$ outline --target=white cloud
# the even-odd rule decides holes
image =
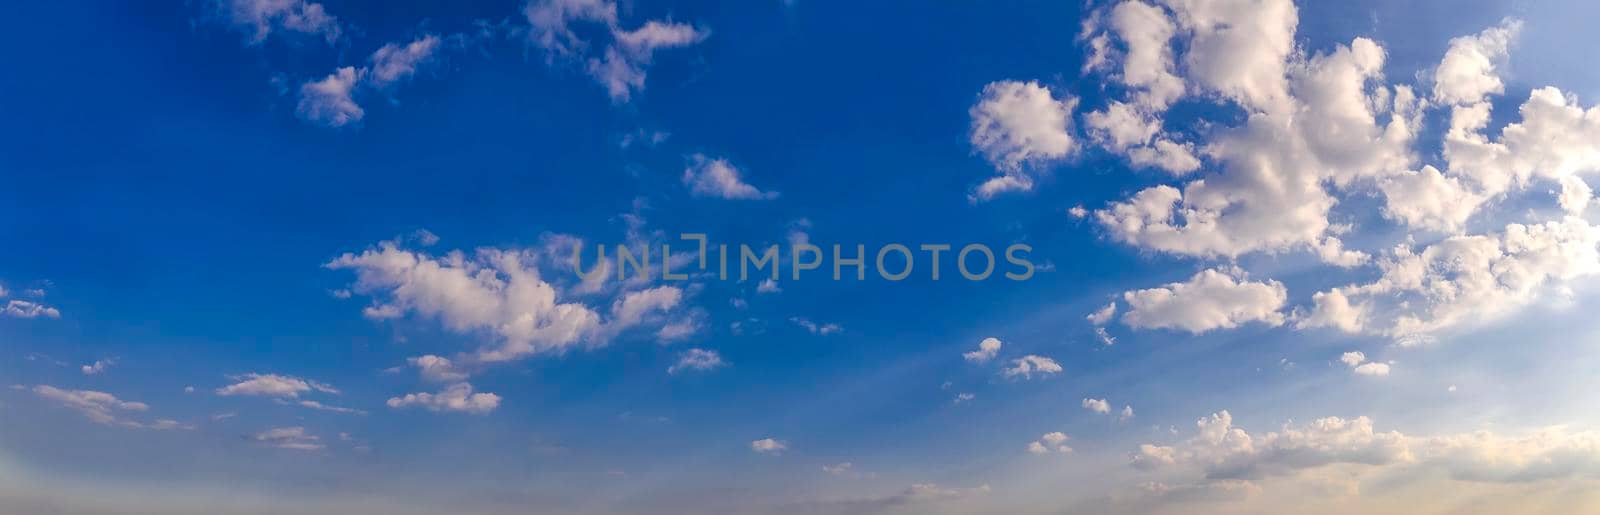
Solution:
[[[1539,298],[1543,292],[1576,279],[1600,274],[1600,230],[1579,218],[1571,217],[1536,225],[1509,224],[1498,234],[1451,237],[1418,251],[1401,244],[1378,263],[1382,273],[1374,282],[1334,288],[1314,297],[1315,306],[1308,314],[1298,315],[1297,327],[1334,327],[1346,332],[1386,335],[1408,341],[1409,336],[1449,328],[1462,323],[1489,321],[1513,312]]]
[[[782,291],[782,288],[777,285],[776,281],[769,278],[761,281],[758,285],[756,290],[758,294],[773,293],[778,293]]]
[[[1206,482],[1231,481],[1293,475],[1319,468],[1338,465],[1359,466],[1344,473],[1357,476],[1374,470],[1387,469],[1402,477],[1416,477],[1421,470],[1442,470],[1450,479],[1484,483],[1526,483],[1549,479],[1594,477],[1600,474],[1600,435],[1558,427],[1545,428],[1521,435],[1508,435],[1485,431],[1434,436],[1410,436],[1395,431],[1377,432],[1371,419],[1327,417],[1302,425],[1285,424],[1279,431],[1253,434],[1233,425],[1232,415],[1225,410],[1197,422],[1198,435],[1172,446],[1142,444],[1130,457],[1130,464],[1143,470],[1198,469]]]
[[[681,371],[706,371],[721,367],[726,365],[719,353],[713,350],[694,348],[681,353],[677,362],[668,368],[668,374],[675,374]]]
[[[424,392],[407,394],[401,397],[390,398],[385,402],[389,407],[397,409],[413,406],[420,406],[432,412],[461,412],[480,415],[489,413],[499,406],[502,397],[492,393],[474,393],[473,388],[469,383],[461,382],[446,386],[444,390],[437,393],[428,393]]]
[[[824,323],[820,324],[802,317],[791,317],[789,321],[813,334],[825,336],[841,332],[843,331],[843,327],[833,323]]]
[[[1135,416],[1133,408],[1129,405],[1125,406],[1119,415],[1119,421],[1126,421],[1133,418]]]
[[[1285,425],[1280,432],[1253,435],[1234,425],[1230,412],[1224,411],[1196,421],[1198,435],[1176,446],[1141,445],[1130,461],[1137,468],[1151,469],[1178,464],[1193,465],[1203,469],[1208,479],[1252,479],[1337,463],[1380,465],[1411,461],[1413,456],[1404,436],[1396,432],[1381,433],[1374,431],[1372,421],[1364,416],[1351,420],[1334,417],[1319,419],[1300,427]]]
[[[1109,303],[1104,307],[1093,312],[1086,316],[1086,320],[1096,326],[1102,326],[1109,322],[1115,315],[1117,308],[1115,301]]]
[[[782,441],[771,438],[765,438],[759,440],[751,441],[750,446],[751,450],[757,453],[773,455],[780,454],[788,449],[787,443]]]
[[[1103,414],[1109,414],[1111,409],[1110,404],[1104,399],[1098,399],[1084,398],[1081,403],[1083,408],[1096,413]]]
[[[361,121],[365,114],[363,108],[355,102],[353,95],[358,82],[366,72],[366,69],[346,66],[340,68],[323,79],[304,83],[300,89],[300,96],[296,111],[298,116],[306,121],[330,127],[343,127]]]
[[[1105,327],[1095,327],[1094,330],[1096,337],[1101,343],[1107,346],[1111,346],[1117,344],[1117,339],[1108,332]]]
[[[0,309],[0,314],[17,318],[31,319],[41,317],[55,319],[60,318],[60,312],[56,308],[33,302],[17,299],[12,299],[7,302],[3,309]]]
[[[165,419],[159,419],[149,423],[140,422],[122,417],[129,412],[148,412],[149,406],[142,402],[124,401],[109,393],[89,390],[72,390],[62,389],[47,385],[37,385],[30,390],[38,396],[78,412],[95,423],[112,426],[145,429],[174,429],[186,427],[174,421]]]
[[[1374,363],[1368,362],[1355,367],[1353,371],[1356,375],[1375,376],[1388,376],[1392,365],[1384,363]]]
[[[850,462],[842,462],[835,465],[823,465],[822,470],[826,473],[837,476],[849,473],[853,468],[853,464]]]
[[[1124,292],[1124,300],[1130,307],[1121,320],[1128,326],[1141,329],[1164,328],[1200,333],[1221,328],[1232,328],[1248,322],[1260,322],[1275,326],[1283,323],[1285,319],[1280,310],[1286,302],[1287,294],[1285,287],[1277,281],[1250,282],[1241,270],[1234,269],[1207,269],[1198,273],[1183,283],[1172,283],[1162,287]]]
[[[1457,177],[1448,177],[1432,166],[1426,166],[1419,172],[1400,173],[1383,179],[1378,185],[1387,200],[1383,209],[1385,217],[1399,221],[1408,226],[1443,232],[1452,232],[1462,227],[1466,222],[1488,198],[1473,191]]]
[[[1062,372],[1063,368],[1052,358],[1030,354],[1012,361],[1013,366],[1002,369],[1002,376],[1009,378],[1020,376],[1026,379],[1032,379],[1034,374],[1045,376]]]
[[[633,93],[644,89],[646,76],[645,68],[652,63],[655,50],[690,46],[707,38],[710,33],[685,24],[650,20],[638,29],[629,31],[613,28],[612,32],[617,44],[607,49],[602,58],[591,58],[588,63],[588,72],[606,88],[614,102],[626,103]]]
[[[719,158],[713,159],[703,155],[696,154],[691,156],[689,166],[685,169],[682,179],[683,183],[689,186],[692,194],[696,196],[743,200],[777,198],[777,192],[764,192],[742,181],[741,172],[725,159]]]
[[[86,375],[95,375],[103,372],[116,363],[116,359],[107,359],[103,360],[97,360],[91,363],[80,367],[81,372]]]
[[[325,445],[320,442],[320,437],[307,433],[304,427],[298,426],[273,428],[253,435],[251,439],[276,448],[306,451],[315,451],[324,449]]]
[[[352,408],[329,405],[313,400],[300,400],[297,404],[303,407],[323,411],[347,414],[358,414],[363,415],[367,413],[362,410]]]
[[[1033,184],[1029,168],[1041,168],[1050,162],[1066,158],[1077,146],[1072,134],[1071,114],[1077,99],[1056,100],[1048,88],[1035,82],[999,81],[986,85],[979,100],[969,111],[972,122],[970,142],[976,152],[982,153],[1001,174],[980,185],[974,194],[974,200],[987,200],[1002,192],[1031,190]]]
[[[1126,1],[1117,6],[1119,18],[1141,21],[1140,50],[1131,49],[1122,76],[1132,75],[1129,66],[1174,85],[1169,95],[1156,95],[1134,88],[1132,101],[1112,100],[1105,109],[1084,115],[1092,137],[1112,151],[1128,155],[1135,164],[1155,164],[1177,174],[1199,169],[1201,164],[1189,145],[1161,136],[1163,101],[1186,93],[1183,83],[1196,85],[1195,93],[1209,93],[1237,104],[1247,112],[1242,126],[1207,131],[1211,139],[1197,146],[1222,169],[1178,187],[1158,184],[1095,212],[1096,219],[1119,241],[1150,250],[1208,258],[1231,258],[1254,252],[1309,250],[1333,265],[1354,266],[1366,261],[1363,253],[1343,249],[1327,216],[1338,200],[1326,187],[1344,190],[1370,187],[1367,179],[1405,170],[1414,158],[1408,148],[1419,120],[1419,100],[1409,87],[1379,84],[1386,52],[1374,42],[1360,37],[1323,55],[1295,51],[1296,9],[1289,0],[1234,2],[1175,0],[1164,3],[1177,23],[1176,33],[1163,28],[1170,22],[1162,8]],[[1167,53],[1182,48],[1187,77],[1171,81]]]
[[[441,39],[435,35],[428,34],[406,44],[387,43],[369,56],[369,65],[360,67],[347,66],[339,68],[323,79],[305,82],[300,88],[296,114],[305,121],[327,127],[336,128],[357,124],[365,117],[365,111],[355,98],[359,88],[369,88],[390,93],[397,84],[413,76],[419,68],[435,58],[441,46]],[[420,241],[425,247],[438,239],[419,236]]]
[[[420,66],[424,65],[434,57],[439,48],[441,40],[438,36],[429,34],[403,45],[392,43],[385,44],[370,56],[371,66],[364,78],[373,86],[382,89],[397,83],[414,75]],[[431,245],[426,237],[422,244]],[[431,241],[437,241],[436,235]]]
[[[446,382],[446,383],[463,381],[468,378],[468,373],[461,369],[449,359],[435,355],[425,355],[407,358],[407,363],[418,369],[420,374],[423,379],[434,382]]]
[[[546,50],[552,62],[556,59],[574,59],[588,54],[586,69],[607,91],[614,102],[625,103],[637,92],[644,88],[647,67],[652,64],[655,52],[661,49],[686,47],[700,42],[711,35],[708,30],[681,23],[651,19],[631,31],[620,26],[616,2],[608,0],[532,0],[525,5],[524,14],[530,25],[529,42]],[[574,22],[601,25],[612,41],[603,51],[590,52],[591,42],[584,39],[571,27]]]
[[[314,391],[333,394],[339,394],[338,390],[329,385],[296,377],[273,374],[250,373],[242,375],[229,377],[237,383],[214,390],[216,394],[223,396],[242,395],[287,398],[294,399],[305,393]]]
[[[438,320],[450,331],[467,334],[488,334],[497,338],[494,343],[482,346],[470,358],[476,362],[506,361],[542,353],[556,353],[582,345],[601,346],[630,328],[664,322],[663,317],[682,303],[682,290],[671,285],[626,292],[612,302],[608,319],[603,320],[597,311],[579,302],[565,302],[556,286],[544,280],[538,266],[541,251],[481,248],[471,255],[456,250],[439,257],[397,247],[394,242],[384,242],[359,254],[346,253],[323,266],[331,269],[355,271],[357,279],[351,289],[356,293],[373,297],[377,307],[399,316],[413,314]]]
[[[1002,342],[996,338],[991,337],[980,340],[978,350],[963,353],[963,358],[967,361],[977,363],[984,363],[994,358],[998,353],[1002,346]]]
[[[1391,369],[1391,365],[1386,363],[1372,362],[1367,361],[1365,354],[1359,351],[1342,353],[1340,361],[1351,368],[1352,372],[1357,375],[1372,376],[1388,376]]]
[[[1071,438],[1062,432],[1051,432],[1043,435],[1037,440],[1029,444],[1027,448],[1028,452],[1035,454],[1064,453],[1072,453],[1073,449],[1065,443]]]
[[[1500,25],[1473,36],[1465,36],[1452,39],[1448,50],[1434,72],[1433,100],[1446,105],[1469,104],[1479,102],[1489,95],[1502,93],[1504,88],[1497,69],[1508,56],[1511,44],[1520,31],[1522,22],[1508,19]]]
[[[272,32],[281,31],[322,36],[330,44],[337,40],[341,32],[337,19],[327,13],[322,4],[300,0],[217,0],[219,9],[233,24],[250,31],[250,44],[261,44]]]
[[[1558,196],[1558,205],[1569,214],[1576,216],[1582,216],[1593,199],[1593,192],[1591,188],[1582,178],[1573,175],[1563,177],[1559,179],[1561,190]]]

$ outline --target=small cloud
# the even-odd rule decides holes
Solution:
[[[90,364],[84,365],[80,367],[81,372],[86,375],[95,375],[105,371],[107,369],[116,363],[116,359],[112,358],[101,360],[97,360]]]
[[[1030,380],[1034,374],[1048,375],[1062,372],[1063,368],[1053,359],[1046,357],[1034,355],[1029,355],[1013,360],[1013,366],[1003,369],[1002,374],[1009,378],[1019,376]]]
[[[978,350],[964,353],[963,358],[967,361],[977,363],[983,363],[992,359],[996,356],[1003,345],[1001,341],[993,337],[988,337],[979,342]]]
[[[474,393],[472,385],[465,382],[459,382],[448,386],[438,393],[419,392],[388,399],[385,403],[391,408],[400,409],[412,406],[420,406],[432,412],[461,412],[481,415],[489,413],[498,407],[502,397],[492,393]]]
[[[1389,375],[1391,368],[1390,364],[1386,363],[1369,362],[1363,352],[1355,351],[1351,352],[1347,352],[1341,355],[1340,361],[1350,367],[1355,375],[1376,376],[1380,377]]]
[[[691,193],[695,196],[739,200],[773,199],[779,197],[777,192],[764,192],[751,185],[744,182],[741,171],[736,168],[725,159],[719,158],[713,159],[700,154],[696,154],[690,157],[690,163],[683,174],[682,182],[690,187]]]
[[[836,476],[842,475],[852,471],[854,465],[850,462],[842,462],[835,465],[823,465],[822,470],[826,473]]]
[[[971,393],[962,392],[957,394],[952,403],[958,405],[970,402],[975,399],[975,395]]]
[[[1086,398],[1082,400],[1081,404],[1083,408],[1099,414],[1108,414],[1111,408],[1108,402],[1104,399],[1094,399]]]
[[[676,374],[681,371],[706,371],[715,369],[726,365],[719,353],[713,350],[694,348],[681,353],[676,363],[668,368],[668,374]]]
[[[0,315],[8,316],[16,318],[30,319],[44,317],[42,318],[60,319],[60,311],[53,307],[29,301],[14,299],[7,302],[3,308],[0,308]]]
[[[286,375],[250,373],[237,376],[230,376],[236,383],[216,390],[216,394],[223,396],[241,395],[286,398],[298,398],[301,394],[314,391],[338,395],[338,390],[326,384]]]
[[[1072,448],[1065,443],[1071,438],[1062,432],[1051,432],[1043,435],[1037,440],[1029,444],[1027,448],[1028,452],[1035,454],[1042,454],[1059,453],[1064,454],[1073,452]]]
[[[780,454],[788,449],[788,443],[772,438],[765,438],[758,440],[752,441],[749,446],[755,453],[774,455]]]

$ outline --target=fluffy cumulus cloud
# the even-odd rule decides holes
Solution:
[[[407,363],[416,368],[423,379],[434,382],[455,382],[462,381],[468,378],[468,373],[460,368],[450,359],[434,355],[425,355],[406,359]]]
[[[1104,399],[1100,399],[1084,398],[1081,404],[1083,408],[1092,412],[1102,414],[1109,414],[1111,410],[1110,404]]]
[[[649,20],[636,28],[628,29],[621,25],[616,2],[608,0],[531,0],[525,5],[524,14],[530,28],[528,32],[529,43],[544,50],[551,61],[579,59],[584,62],[588,73],[605,88],[614,102],[625,103],[645,87],[647,68],[652,64],[656,51],[695,45],[710,36],[709,30],[688,24],[666,20]],[[575,25],[589,25],[599,27],[610,40],[602,49],[575,30]]]
[[[104,372],[112,366],[116,364],[116,359],[105,359],[101,360],[97,360],[89,364],[83,365],[80,367],[80,371],[85,375],[96,375]]]
[[[1270,325],[1280,325],[1286,320],[1281,310],[1287,299],[1286,287],[1276,281],[1252,282],[1239,269],[1207,269],[1198,273],[1185,282],[1168,284],[1161,287],[1126,292],[1123,297],[1129,308],[1121,320],[1130,327],[1146,329],[1163,328],[1199,333],[1217,329],[1233,328],[1248,322],[1259,322]]]
[[[1049,164],[1067,157],[1078,145],[1072,133],[1073,127],[1071,114],[1077,103],[1075,98],[1057,99],[1050,89],[1036,82],[1000,81],[986,85],[978,101],[968,110],[971,121],[970,142],[975,151],[983,155],[1000,173],[979,185],[972,194],[973,200],[987,200],[1006,192],[1032,190],[1034,183],[1034,176],[1048,169]]]
[[[438,393],[419,392],[388,399],[385,403],[391,408],[399,409],[411,407],[419,407],[435,412],[460,412],[480,415],[489,413],[498,407],[502,397],[493,393],[475,392],[471,384],[463,382],[448,385]]]
[[[1009,378],[1020,377],[1024,379],[1032,379],[1036,374],[1041,377],[1061,373],[1064,369],[1052,358],[1030,354],[1017,359],[1012,360],[1012,365],[1002,370],[1002,376]]]
[[[698,153],[690,157],[690,162],[683,175],[682,182],[690,188],[691,194],[696,196],[740,200],[772,199],[779,195],[775,192],[764,192],[745,182],[742,177],[742,173],[724,158],[710,158]],[[767,287],[766,283],[762,283],[762,287]]]
[[[1382,198],[1381,214],[1408,228],[1457,234],[1483,206],[1539,182],[1559,189],[1558,204],[1570,213],[1582,213],[1593,193],[1576,175],[1600,170],[1600,109],[1584,109],[1575,98],[1554,88],[1535,88],[1515,119],[1494,135],[1488,134],[1492,96],[1505,90],[1500,74],[1521,25],[1514,20],[1453,41],[1426,84],[1391,84],[1382,73],[1388,52],[1376,41],[1360,37],[1322,53],[1295,48],[1298,12],[1289,0],[1242,2],[1171,0],[1156,5],[1129,0],[1098,8],[1083,34],[1091,51],[1090,69],[1126,86],[1126,97],[1083,115],[1093,141],[1138,163],[1132,150],[1159,145],[1168,135],[1161,116],[1168,104],[1189,96],[1211,97],[1234,104],[1247,114],[1239,126],[1209,128],[1202,152],[1219,169],[1181,185],[1155,185],[1097,211],[1094,216],[1113,238],[1134,246],[1174,254],[1212,258],[1304,249],[1330,264],[1346,267],[1368,263],[1367,252],[1346,249],[1339,236],[1351,227],[1330,222],[1329,215],[1344,196],[1376,194]],[[1430,109],[1448,109],[1450,121],[1443,137],[1443,162],[1417,166],[1417,138],[1423,114]]]
[[[963,358],[967,361],[977,363],[984,363],[993,359],[998,353],[1002,346],[1002,342],[996,338],[986,338],[979,342],[978,350],[963,353]]]
[[[1354,374],[1368,376],[1388,376],[1391,369],[1391,365],[1387,363],[1374,362],[1368,361],[1364,353],[1357,351],[1351,351],[1341,355],[1340,361],[1349,367]]]
[[[1030,443],[1027,447],[1027,451],[1034,454],[1069,453],[1073,452],[1072,448],[1065,443],[1071,438],[1062,432],[1051,432],[1043,435],[1037,440]]]
[[[1091,313],[1085,317],[1090,323],[1096,326],[1102,326],[1110,322],[1115,315],[1118,307],[1114,301],[1109,303],[1105,306]]]
[[[1543,292],[1600,272],[1600,230],[1579,218],[1571,217],[1536,225],[1511,224],[1496,234],[1452,237],[1418,250],[1401,244],[1378,262],[1381,273],[1375,281],[1334,288],[1316,295],[1313,306],[1296,324],[1302,327],[1331,327],[1346,332],[1403,337],[1450,328],[1468,322],[1493,320],[1513,312],[1538,299]]]
[[[226,396],[242,395],[272,397],[294,399],[303,394],[315,391],[323,393],[338,394],[338,390],[329,385],[292,376],[269,374],[250,373],[231,377],[236,383],[214,390],[217,395]]]
[[[1288,0],[1249,2],[1167,1],[1158,6],[1133,0],[1115,3],[1086,34],[1091,41],[1122,41],[1122,61],[1107,59],[1103,67],[1128,87],[1130,96],[1084,116],[1097,142],[1139,164],[1155,163],[1172,173],[1187,173],[1200,169],[1199,157],[1186,153],[1192,147],[1165,133],[1161,117],[1168,104],[1189,95],[1223,99],[1247,112],[1243,125],[1214,131],[1202,148],[1220,170],[1180,186],[1155,185],[1095,213],[1097,219],[1118,241],[1158,251],[1205,257],[1232,257],[1258,251],[1311,250],[1333,263],[1347,265],[1361,262],[1360,254],[1343,250],[1327,215],[1337,201],[1326,186],[1345,187],[1392,170],[1403,170],[1412,158],[1408,148],[1416,121],[1416,96],[1408,86],[1390,87],[1379,83],[1385,52],[1374,41],[1358,38],[1327,53],[1307,54],[1295,51],[1296,9]],[[1174,61],[1181,58],[1186,77],[1173,76]]]
[[[551,266],[571,266],[538,249],[528,250],[481,248],[471,254],[455,250],[440,257],[399,247],[396,242],[383,242],[358,254],[346,253],[324,265],[330,269],[355,271],[356,279],[352,292],[372,297],[375,303],[366,310],[367,316],[382,319],[411,315],[438,320],[449,331],[490,336],[492,340],[467,357],[474,363],[502,362],[542,353],[557,353],[578,347],[603,345],[630,328],[667,323],[663,315],[678,308],[684,298],[680,287],[664,286],[623,292],[614,299],[606,315],[582,302],[563,300],[574,295],[545,280],[539,265],[546,258]]]
[[[1103,9],[1092,14],[1085,26],[1083,37],[1099,52],[1098,59],[1091,57],[1091,70],[1112,69],[1111,79],[1127,87],[1130,99],[1111,100],[1106,107],[1084,114],[1083,120],[1090,139],[1099,146],[1125,157],[1135,166],[1157,168],[1178,175],[1194,171],[1203,163],[1194,155],[1193,144],[1179,141],[1164,130],[1161,116],[1171,103],[1184,95],[1186,88],[1184,80],[1175,74],[1174,54],[1169,42],[1177,33],[1176,22],[1165,8],[1136,0],[1118,3],[1107,11]]]
[[[668,374],[674,374],[687,371],[709,371],[726,365],[720,354],[713,350],[694,348],[681,353],[677,361],[668,368]]]
[[[45,318],[56,319],[60,318],[60,311],[56,308],[35,302],[18,299],[9,299],[0,310],[0,315],[17,318],[29,319],[38,318]]]

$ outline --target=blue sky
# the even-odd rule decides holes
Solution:
[[[1600,72],[1582,58],[1600,49],[1583,22],[1600,13],[1582,2],[1292,2],[1288,0],[942,3],[512,1],[443,5],[294,0],[209,0],[108,6],[66,2],[19,6],[1,32],[10,73],[0,76],[0,393],[0,507],[21,513],[1506,513],[1566,513],[1600,501],[1595,324],[1600,237],[1587,184],[1600,165]],[[935,282],[920,252],[907,281],[882,280],[868,257],[866,280],[832,281],[824,269],[766,284],[712,277],[584,284],[569,267],[572,243],[690,248],[680,233],[705,233],[712,244],[780,245],[786,267],[797,243],[877,250],[889,244],[1028,245],[1033,277],[964,281],[947,252]]]

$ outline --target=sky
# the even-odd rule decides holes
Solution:
[[[111,3],[51,2],[16,5],[0,27],[0,313],[0,512],[35,514],[1061,514],[1430,514],[1575,513],[1600,503],[1599,379],[1600,217],[1589,182],[1600,169],[1600,41],[1587,26],[1600,9],[1582,0],[1451,1],[1129,0],[1078,2],[696,2],[545,0],[456,3],[278,0]],[[740,278],[740,248],[773,252],[773,265]],[[619,249],[650,253],[643,268],[619,262]]]

